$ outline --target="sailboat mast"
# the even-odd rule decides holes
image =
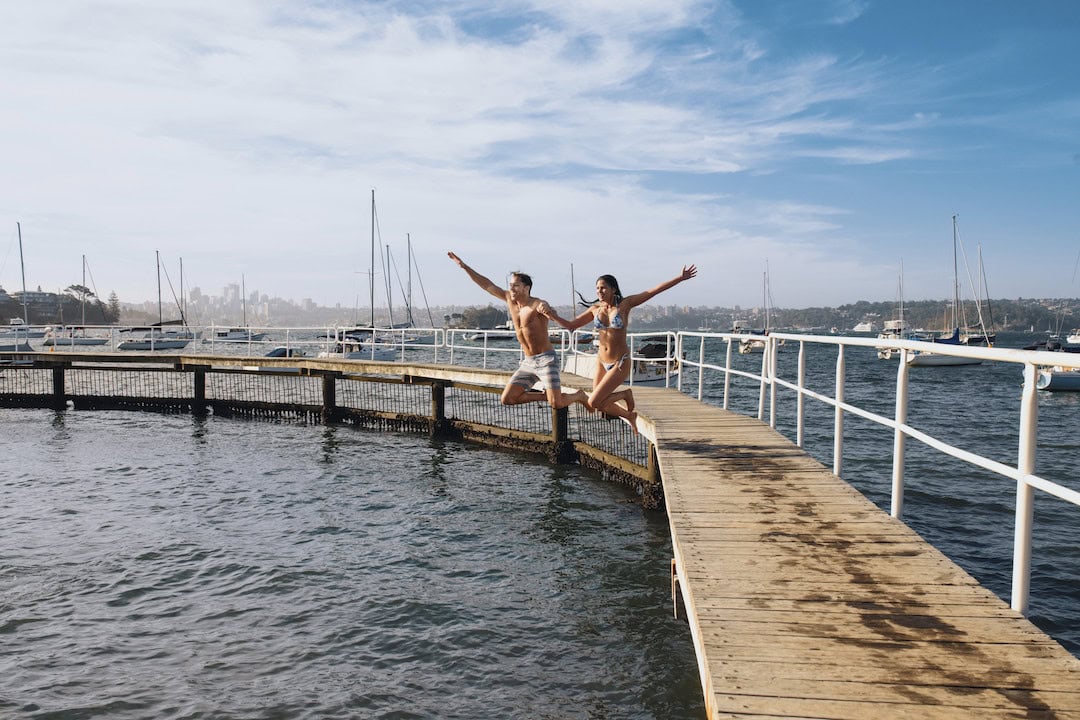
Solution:
[[[411,235],[407,232],[407,298],[406,302],[407,320],[410,327],[415,327],[412,305],[413,301],[411,280],[412,266]]]
[[[901,258],[900,268],[899,289],[899,309],[900,331],[902,333],[906,331],[906,327],[904,321],[904,299],[903,276],[903,262]]]
[[[21,224],[17,222],[17,228],[20,257],[20,264],[22,280],[22,301],[24,313],[24,323],[29,326],[28,312],[25,270],[21,233]]]
[[[394,324],[392,306],[392,290],[390,274],[391,264],[390,247],[388,243],[386,246],[385,275],[385,287],[388,304],[389,327],[393,328]]]
[[[991,303],[986,275],[982,257],[981,242],[978,247],[979,263],[979,268],[981,276],[980,284],[982,293],[981,297],[985,297],[986,301],[989,324],[988,330],[993,333],[994,325]]]
[[[770,305],[769,298],[768,275],[768,270],[766,267],[766,270],[763,274],[763,303],[765,322],[764,329],[767,335],[770,328]]]
[[[246,315],[246,289],[245,278],[242,273],[242,308],[243,326],[245,329],[248,327]]]
[[[957,216],[953,214],[953,238],[954,272],[954,299],[952,311],[952,324],[953,328],[959,328],[959,319],[958,314],[959,310],[959,289],[958,276],[957,253]]]
[[[86,288],[86,264],[85,255],[82,255],[82,281],[83,291],[81,294],[82,298],[81,313],[81,321],[82,325],[85,325],[85,310]]]
[[[181,318],[181,324],[185,327],[187,326],[186,315],[186,297],[184,289],[183,262],[182,256],[179,260],[179,272],[180,298],[179,307]]]
[[[161,292],[160,269],[160,260],[159,251],[155,251],[157,271],[157,290],[159,313],[159,326],[161,326],[163,321],[162,308]]]
[[[573,263],[570,264],[571,284],[571,292],[570,315],[572,318],[575,314],[574,311],[577,305],[575,280],[574,275],[574,268]]]
[[[374,271],[375,249],[375,192],[372,188],[371,195],[371,254],[369,280],[370,300],[370,309],[371,315],[370,326],[373,330],[375,326],[374,305]]]

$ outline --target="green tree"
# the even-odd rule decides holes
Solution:
[[[81,303],[85,303],[91,298],[96,297],[95,293],[84,285],[74,284],[67,287],[65,291],[72,295]]]
[[[507,319],[507,314],[505,308],[497,308],[491,305],[481,308],[468,308],[463,311],[463,326],[483,329],[487,329],[504,326]]]
[[[116,324],[119,320],[121,311],[120,304],[117,294],[114,291],[109,294],[107,310],[104,314],[106,323],[111,324]]]

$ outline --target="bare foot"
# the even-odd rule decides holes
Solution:
[[[636,425],[637,417],[637,413],[631,411],[629,417],[621,417],[621,419],[629,425],[634,435],[638,435],[638,430]]]

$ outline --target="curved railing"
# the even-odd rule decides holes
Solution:
[[[1034,501],[1035,490],[1080,507],[1080,493],[1035,473],[1038,427],[1037,381],[1040,368],[1052,365],[1067,369],[1080,369],[1080,354],[967,346],[907,340],[888,340],[866,337],[816,336],[777,332],[767,335],[758,374],[733,367],[733,348],[750,336],[740,334],[679,332],[677,352],[684,368],[697,369],[696,397],[702,401],[707,373],[720,373],[723,378],[722,404],[728,408],[732,379],[745,378],[759,382],[758,418],[777,428],[777,391],[784,388],[796,394],[793,442],[804,447],[806,399],[813,399],[833,408],[833,473],[842,477],[844,450],[844,418],[848,413],[894,431],[890,514],[900,519],[904,508],[905,446],[908,439],[916,440],[936,451],[1016,482],[1016,501],[1011,598],[1012,608],[1026,614],[1029,602]],[[1005,464],[964,449],[908,425],[910,358],[930,351],[938,355],[1014,364],[1022,368],[1023,382],[1018,422],[1019,436],[1016,466]],[[846,370],[845,353],[849,348],[884,348],[899,352],[893,417],[888,417],[845,401]],[[830,347],[836,352],[834,392],[830,395],[806,388],[806,358],[809,346]],[[779,375],[777,359],[781,343],[798,345],[797,377],[789,378]],[[706,343],[710,340],[726,343],[723,366],[706,361]],[[679,390],[692,393],[680,375]]]
[[[635,361],[649,362],[665,369],[665,381],[703,401],[707,377],[718,375],[722,378],[721,404],[728,410],[734,382],[757,384],[757,417],[777,429],[778,410],[777,397],[782,390],[794,393],[793,441],[802,448],[805,442],[807,399],[832,409],[832,465],[835,475],[842,476],[844,453],[844,423],[847,416],[860,418],[892,431],[890,513],[898,518],[903,514],[905,481],[905,446],[910,438],[931,449],[1016,483],[1016,508],[1011,595],[1012,607],[1027,612],[1030,587],[1034,497],[1036,491],[1080,507],[1080,493],[1036,473],[1038,422],[1037,384],[1040,368],[1051,365],[1080,370],[1080,354],[953,345],[910,340],[890,340],[868,337],[821,336],[779,332],[760,334],[685,332],[631,333],[628,338]],[[930,351],[938,355],[1012,364],[1021,369],[1023,380],[1019,413],[1014,425],[1018,430],[1017,463],[1013,466],[957,446],[947,438],[933,435],[908,423],[910,375],[909,357]],[[438,328],[367,328],[380,344],[400,349],[399,359],[475,367],[512,368],[522,352],[511,331]],[[846,353],[856,348],[872,351],[885,347],[899,354],[895,397],[891,417],[849,401],[845,396],[847,378]],[[365,328],[322,327],[318,328],[261,328],[271,334],[269,339],[229,345],[235,354],[247,356],[265,355],[267,350],[280,345],[317,349],[347,331]],[[808,388],[806,381],[806,357],[811,350],[835,353],[835,378],[832,393]],[[553,343],[564,360],[593,352],[585,331],[570,332],[553,331]],[[740,342],[762,340],[760,369],[752,371],[746,359],[735,365]],[[793,377],[779,373],[777,359],[782,346],[785,353],[797,346],[798,358]],[[663,354],[646,357],[639,352],[646,341],[655,345],[662,338]],[[212,335],[204,332],[198,345],[188,350],[219,349]],[[117,338],[117,328],[93,329]],[[58,343],[52,350],[63,351],[69,349]]]

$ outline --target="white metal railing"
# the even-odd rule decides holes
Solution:
[[[1080,507],[1080,493],[1035,474],[1038,424],[1037,382],[1040,368],[1051,365],[1080,370],[1080,354],[964,346],[909,340],[890,340],[868,337],[819,336],[777,332],[766,334],[760,367],[757,373],[733,366],[740,340],[762,340],[762,335],[696,332],[629,333],[628,340],[635,360],[645,360],[665,368],[665,383],[676,382],[680,391],[691,392],[686,385],[687,370],[697,370],[696,398],[703,401],[706,373],[719,373],[722,378],[722,406],[728,410],[733,381],[744,380],[759,383],[757,417],[777,428],[777,391],[784,389],[795,392],[794,443],[804,447],[806,400],[813,400],[833,409],[833,472],[840,477],[843,469],[845,415],[857,416],[893,431],[890,513],[900,519],[904,505],[906,441],[911,438],[936,451],[1016,482],[1016,520],[1014,537],[1011,603],[1016,610],[1027,612],[1030,583],[1033,507],[1035,490]],[[1016,467],[965,450],[908,424],[909,357],[931,351],[935,354],[1014,364],[1023,368],[1023,385],[1018,422],[1019,436]],[[346,332],[369,332],[379,343],[400,349],[398,359],[405,359],[405,351],[430,350],[433,362],[439,362],[440,353],[448,354],[448,363],[484,367],[497,362],[503,369],[513,366],[523,353],[512,331],[439,328],[365,328],[335,326],[300,328],[249,328],[268,333],[267,339],[230,344],[233,352],[264,355],[267,348],[280,346],[308,350],[325,347]],[[882,348],[890,348],[900,355],[893,412],[889,418],[846,401],[847,366],[845,352],[849,348]],[[836,356],[834,389],[832,395],[807,388],[806,356],[808,346],[835,347]],[[593,352],[582,330],[574,333],[553,329],[553,344],[564,360],[571,355]],[[796,378],[780,377],[777,360],[780,345],[798,347]],[[108,336],[111,341],[100,349],[110,352],[123,334],[116,326],[86,327],[86,333]],[[642,345],[663,336],[664,356],[646,358],[638,353]],[[212,352],[226,349],[214,341],[213,325],[209,331],[193,339]],[[723,355],[722,365],[707,358]],[[66,349],[61,341],[52,349]]]
[[[803,447],[805,398],[814,399],[834,408],[833,472],[841,476],[843,452],[843,423],[845,414],[851,414],[894,430],[890,513],[899,519],[903,510],[905,442],[910,437],[935,450],[1016,482],[1016,519],[1014,535],[1011,604],[1015,610],[1026,614],[1029,604],[1034,490],[1038,490],[1080,508],[1080,493],[1035,474],[1038,422],[1037,381],[1040,368],[1050,366],[1080,370],[1080,354],[967,346],[909,340],[890,340],[866,337],[813,336],[790,333],[769,333],[763,352],[760,372],[756,374],[732,367],[732,348],[749,335],[730,333],[679,332],[676,351],[684,367],[698,369],[697,399],[702,400],[706,371],[723,373],[723,407],[728,408],[731,378],[749,377],[760,383],[758,418],[764,421],[767,401],[770,427],[776,428],[776,389],[785,388],[796,392],[796,444]],[[1015,364],[1023,368],[1023,379],[1016,467],[1001,463],[955,446],[907,425],[909,373],[909,359],[922,352],[941,355]],[[846,377],[845,349],[849,347],[889,348],[900,353],[893,418],[886,417],[845,402],[844,389]],[[806,388],[805,357],[807,345],[836,346],[837,359],[833,397]],[[798,343],[799,349],[797,376],[794,381],[779,377],[776,361],[779,343]],[[705,344],[710,339],[728,344],[724,366],[705,362]],[[687,358],[687,341],[698,342],[697,360]],[[683,375],[679,376],[679,387],[682,391]]]

